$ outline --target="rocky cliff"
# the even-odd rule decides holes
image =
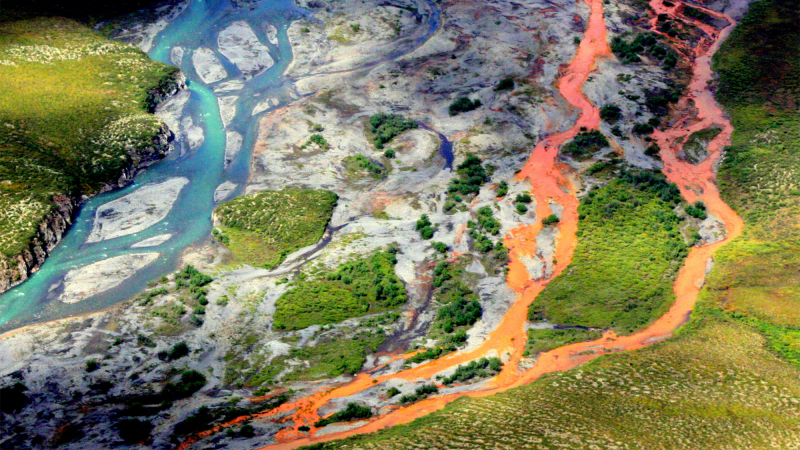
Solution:
[[[28,279],[30,275],[38,270],[52,250],[60,241],[73,222],[74,215],[80,205],[96,194],[127,186],[142,169],[163,158],[172,150],[174,135],[167,125],[163,123],[158,132],[153,138],[151,145],[144,147],[132,147],[128,149],[131,163],[124,168],[117,179],[103,184],[99,191],[91,194],[79,196],[57,195],[53,197],[54,208],[39,225],[36,236],[31,239],[27,247],[18,256],[11,258],[0,257],[0,292],[4,292]],[[186,88],[185,77],[181,72],[176,72],[174,76],[163,83],[156,89],[149,92],[148,101],[154,111],[156,106],[171,96]]]

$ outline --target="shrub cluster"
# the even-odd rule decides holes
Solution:
[[[499,373],[502,367],[502,363],[500,359],[496,357],[492,357],[488,358],[484,357],[477,360],[474,360],[467,364],[458,366],[453,374],[442,379],[442,384],[449,385],[456,383],[463,383],[469,381],[474,378],[485,378],[493,376]]]
[[[351,402],[349,402],[345,409],[334,414],[326,418],[320,420],[315,423],[314,426],[320,428],[332,423],[349,421],[362,419],[366,419],[372,417],[372,412],[370,408]]]
[[[568,143],[563,147],[562,152],[566,155],[578,160],[582,161],[590,158],[597,152],[602,149],[609,146],[609,142],[605,136],[598,130],[591,130],[589,131],[581,131]]]
[[[418,124],[414,121],[397,114],[391,114],[379,113],[371,116],[369,119],[370,132],[371,132],[374,145],[379,149],[383,149],[384,145],[406,130],[417,128]]]
[[[397,262],[395,254],[390,251],[379,251],[366,258],[354,260],[343,264],[326,278],[309,281],[300,281],[277,300],[273,327],[279,330],[294,330],[304,328],[314,324],[336,323],[349,318],[396,307],[406,302],[406,289],[393,270]]]
[[[454,116],[460,113],[464,112],[468,112],[478,108],[483,105],[479,99],[474,100],[474,101],[467,97],[462,96],[453,101],[449,107],[449,112],[450,116]]]
[[[439,392],[438,387],[434,384],[429,384],[421,386],[416,389],[414,394],[407,394],[402,396],[399,401],[402,404],[410,404],[424,399],[431,395]]]

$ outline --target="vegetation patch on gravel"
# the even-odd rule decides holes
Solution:
[[[301,279],[277,300],[273,327],[279,330],[298,330],[315,324],[322,325],[341,322],[346,319],[371,313],[389,310],[404,304],[407,297],[405,287],[395,273],[396,257],[393,251],[378,251],[370,256],[344,263],[333,272],[322,278],[310,280]]]
[[[581,202],[579,210],[578,244],[569,268],[550,283],[530,307],[529,320],[545,320],[562,325],[615,329],[621,333],[633,333],[664,313],[674,299],[672,284],[684,258],[688,253],[688,248],[680,229],[682,220],[672,211],[681,201],[676,187],[651,171],[636,174],[627,174],[588,194]]]
[[[322,237],[338,199],[335,193],[324,190],[296,189],[286,189],[279,191],[265,191],[237,198],[220,204],[215,210],[215,216],[221,225],[214,234],[219,240],[228,246],[237,258],[249,265],[271,269],[279,266],[288,255],[299,249],[318,242]]]

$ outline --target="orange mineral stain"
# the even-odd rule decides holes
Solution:
[[[593,70],[597,58],[610,56],[603,16],[603,0],[584,0],[591,10],[588,26],[574,59],[562,72],[557,84],[560,94],[581,113],[569,130],[547,137],[536,146],[518,178],[529,179],[536,206],[537,224],[513,229],[505,239],[510,257],[507,281],[519,296],[499,325],[477,349],[454,353],[401,372],[379,376],[361,373],[348,383],[300,399],[254,416],[241,417],[197,435],[181,444],[180,449],[188,448],[191,444],[224,428],[252,418],[268,419],[288,415],[279,421],[293,423],[276,435],[276,443],[263,449],[288,449],[375,431],[395,425],[406,423],[440,409],[461,396],[481,397],[491,395],[531,382],[546,373],[568,370],[605,353],[634,350],[665,339],[688,320],[705,277],[706,267],[716,249],[738,236],[743,228],[742,220],[719,198],[713,167],[733,130],[707,87],[707,81],[711,79],[710,59],[735,22],[731,19],[715,11],[703,9],[707,13],[726,18],[731,24],[720,32],[707,30],[709,42],[694,49],[694,75],[688,93],[679,106],[686,106],[691,98],[697,108],[696,115],[681,117],[671,129],[656,132],[653,137],[662,149],[661,154],[669,180],[676,183],[687,201],[703,200],[711,214],[723,222],[727,233],[724,240],[692,249],[677,276],[674,286],[677,299],[668,312],[644,330],[632,335],[619,337],[609,330],[601,339],[569,345],[541,354],[532,368],[524,371],[519,368],[526,341],[525,323],[529,306],[548,283],[568,266],[577,244],[578,203],[572,182],[563,174],[564,167],[556,163],[559,147],[579,133],[581,127],[597,128],[600,120],[598,109],[583,95],[582,86]],[[297,430],[302,425],[311,425],[320,418],[318,410],[333,399],[348,397],[392,379],[416,380],[431,377],[444,370],[486,355],[490,351],[496,351],[505,362],[501,373],[478,390],[434,397],[403,407],[399,407],[354,429],[315,437],[313,427],[308,435]],[[536,237],[542,229],[541,219],[551,214],[550,203],[559,204],[563,209],[555,251],[556,265],[550,278],[532,279],[521,259],[534,255],[536,248]],[[683,137],[714,124],[723,127],[723,132],[709,144],[709,157],[697,166],[684,162],[676,157]],[[655,12],[679,15],[683,7],[666,8],[657,0],[650,3]]]

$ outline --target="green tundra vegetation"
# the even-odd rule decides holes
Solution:
[[[361,419],[366,419],[372,417],[372,412],[370,408],[352,402],[347,405],[345,409],[337,412],[326,418],[317,421],[314,425],[316,427],[323,427],[332,423],[356,420]]]
[[[384,145],[388,143],[401,133],[407,130],[417,128],[418,124],[414,121],[397,114],[392,114],[379,113],[369,117],[369,134],[371,135],[373,143],[378,149],[383,149]]]
[[[341,322],[346,319],[372,313],[393,309],[405,303],[407,297],[404,285],[396,275],[394,269],[397,262],[393,248],[388,251],[378,251],[369,256],[344,263],[335,271],[323,278],[310,280],[300,280],[277,300],[273,326],[279,330],[298,330],[315,324],[322,325]]]
[[[761,0],[752,4],[748,13],[715,56],[715,68],[721,75],[717,96],[729,112],[736,129],[718,177],[722,195],[742,216],[746,224],[744,235],[716,251],[715,264],[701,293],[690,323],[673,338],[637,351],[608,355],[570,371],[546,375],[529,385],[481,399],[463,398],[434,413],[413,422],[371,434],[318,445],[316,449],[454,447],[465,442],[478,449],[499,441],[509,448],[659,448],[790,448],[798,442],[800,425],[800,379],[798,284],[800,261],[797,220],[800,198],[794,193],[800,158],[794,150],[800,141],[800,129],[796,107],[800,99],[800,4],[792,0]]]
[[[675,299],[671,285],[689,249],[680,230],[681,220],[672,210],[681,202],[676,186],[669,184],[661,175],[645,172],[637,174],[627,174],[601,188],[591,191],[581,202],[579,209],[579,240],[569,270],[549,283],[530,308],[529,315],[530,320],[546,320],[562,325],[615,329],[621,333],[628,334],[640,329],[665,312]]]
[[[177,69],[152,61],[141,51],[131,46],[107,40],[87,27],[71,20],[56,18],[28,20],[0,23],[0,135],[0,177],[4,181],[0,187],[0,252],[3,257],[14,257],[27,247],[36,234],[38,225],[54,208],[53,197],[58,195],[77,196],[94,194],[106,183],[117,181],[124,168],[132,166],[138,158],[136,151],[152,146],[162,127],[162,122],[151,114],[156,93],[174,86]]]
[[[574,343],[599,339],[603,335],[598,331],[580,328],[568,328],[564,329],[529,329],[524,356],[535,356],[540,353],[548,351],[566,345]]]
[[[345,170],[345,176],[351,180],[356,180],[367,177],[377,179],[381,179],[385,172],[385,168],[361,154],[357,154],[355,155],[347,156],[342,160]]]
[[[752,4],[747,15],[730,35],[714,59],[715,69],[721,74],[717,97],[729,113],[735,131],[719,172],[719,185],[722,198],[739,213],[745,222],[743,236],[716,252],[714,269],[707,282],[707,298],[742,321],[751,325],[766,335],[771,349],[800,365],[800,226],[800,135],[800,52],[800,4],[787,0],[762,0]]]
[[[583,161],[593,157],[596,153],[610,145],[606,137],[598,130],[592,130],[588,131],[581,131],[568,143],[562,149],[562,153],[579,161]]]
[[[338,198],[335,193],[324,190],[296,189],[286,189],[279,191],[263,191],[221,203],[215,210],[214,215],[221,224],[214,236],[227,245],[237,258],[249,265],[271,269],[280,265],[287,256],[298,249],[311,245],[320,240],[331,217]]]

